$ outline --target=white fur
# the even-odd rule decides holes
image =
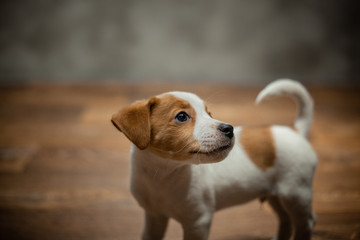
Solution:
[[[311,232],[315,221],[312,211],[312,181],[317,161],[316,156],[310,145],[304,137],[309,130],[312,114],[312,102],[304,88],[298,83],[287,80],[282,80],[269,85],[258,95],[257,102],[270,96],[286,93],[296,97],[300,103],[299,116],[296,122],[300,134],[287,127],[274,125],[271,129],[275,143],[276,153],[275,165],[264,171],[255,166],[242,147],[239,141],[242,128],[237,126],[234,130],[233,147],[226,158],[219,162],[208,164],[191,164],[187,161],[177,161],[160,157],[147,150],[140,150],[133,145],[131,151],[131,191],[138,202],[145,210],[145,226],[143,232],[143,239],[162,239],[169,218],[175,219],[183,226],[185,240],[199,240],[208,238],[211,221],[215,211],[230,206],[247,202],[256,198],[265,197],[278,213],[281,224],[277,235],[274,239],[289,239],[291,232],[291,223],[296,227],[295,240],[310,239]],[[217,143],[219,136],[215,127],[220,122],[211,118],[205,111],[203,101],[194,94],[179,92],[171,92],[174,96],[188,101],[196,111],[196,123],[194,129],[194,138],[198,140],[202,150],[207,150],[224,143]],[[196,159],[192,159],[190,163],[201,163],[207,156]]]
[[[313,101],[311,97],[305,88],[298,82],[288,79],[280,79],[271,83],[264,89],[259,93],[256,99],[256,103],[258,104],[265,99],[266,99],[281,95],[287,95],[293,98],[297,105],[298,114],[294,124],[296,128],[302,136],[307,136],[312,123],[313,115]]]
[[[195,109],[196,113],[196,121],[193,135],[200,145],[200,151],[207,152],[211,151],[223,145],[226,145],[227,143],[225,138],[221,138],[218,136],[219,134],[217,127],[221,122],[210,117],[208,113],[205,110],[205,105],[203,101],[196,95],[191,93],[185,92],[169,92],[178,98],[185,100],[190,103],[193,108]]]

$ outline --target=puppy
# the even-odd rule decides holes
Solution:
[[[306,139],[313,118],[313,102],[308,92],[299,82],[283,79],[272,83],[259,93],[256,103],[273,96],[285,94],[294,98],[298,105],[298,114],[293,127],[279,126],[255,127],[235,127],[212,118],[204,102],[195,94],[184,92],[169,92],[135,103],[112,116],[112,123],[133,143],[131,149],[131,192],[145,212],[145,225],[141,239],[163,239],[169,217],[177,220],[183,227],[183,240],[207,240],[214,211],[238,204],[242,204],[257,198],[266,199],[279,218],[279,230],[273,239],[287,240],[293,235],[295,240],[305,240],[310,239],[316,216],[312,213],[312,183],[317,161],[316,155]]]

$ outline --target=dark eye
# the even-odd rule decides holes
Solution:
[[[177,114],[175,118],[176,121],[179,122],[187,122],[185,121],[189,120],[190,117],[186,114],[188,113],[182,112],[181,112]]]

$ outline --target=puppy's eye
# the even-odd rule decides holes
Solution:
[[[175,118],[176,121],[179,122],[185,122],[191,118],[186,114],[188,113],[182,112],[181,112],[177,114]]]

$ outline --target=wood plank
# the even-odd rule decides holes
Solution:
[[[112,113],[138,99],[143,99],[161,92],[172,90],[183,90],[196,92],[209,103],[209,108],[215,118],[235,125],[242,124],[251,125],[272,123],[281,124],[290,124],[296,115],[295,104],[288,99],[282,98],[255,106],[253,103],[259,88],[245,88],[238,86],[192,85],[168,85],[45,85],[0,87],[0,239],[86,239],[90,240],[103,239],[139,239],[143,222],[142,211],[132,197],[128,187],[129,181],[128,140],[111,125],[109,121]],[[311,134],[311,141],[318,154],[320,161],[314,181],[314,207],[319,219],[312,239],[360,239],[360,88],[310,88],[316,104],[315,118]],[[216,214],[211,231],[210,240],[227,240],[244,239],[261,240],[270,239],[275,232],[276,222],[274,215],[255,201],[248,204],[223,210]],[[166,236],[167,240],[180,239],[182,234],[180,225],[171,220]]]

